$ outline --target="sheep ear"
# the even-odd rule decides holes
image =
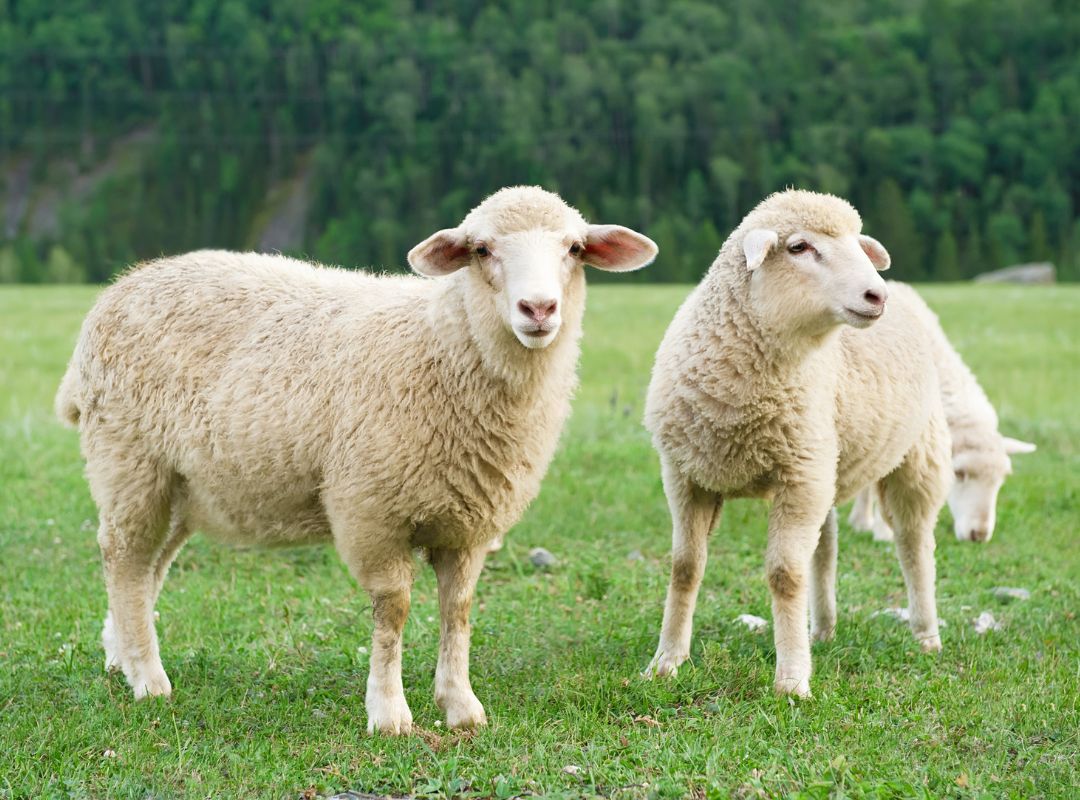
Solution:
[[[1025,454],[1033,452],[1037,449],[1036,444],[1027,442],[1009,437],[1002,437],[1006,454],[1010,455],[1019,454]]]
[[[746,234],[743,239],[743,248],[748,271],[752,271],[761,266],[767,256],[778,244],[778,236],[775,231],[764,229],[753,229]]]
[[[864,235],[858,235],[860,246],[864,252],[878,271],[884,271],[890,268],[891,262],[891,258],[888,252],[880,242],[870,236]]]
[[[423,276],[435,277],[448,275],[467,265],[471,259],[471,252],[465,236],[457,229],[444,229],[432,235],[411,249],[407,256],[408,263],[415,272]]]
[[[615,272],[633,271],[645,267],[655,259],[658,253],[658,247],[651,239],[626,227],[615,225],[590,225],[585,242],[585,251],[582,257],[584,262],[599,269]]]

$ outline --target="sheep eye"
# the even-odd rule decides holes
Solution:
[[[490,251],[488,247],[484,244],[477,244],[474,249],[475,254],[481,257],[486,257],[490,255]]]
[[[569,249],[569,253],[571,256],[578,257],[582,255],[584,251],[583,245],[579,242],[576,242],[571,245]]]
[[[802,241],[798,241],[788,246],[789,253],[795,254],[799,254],[805,252],[809,247],[807,243]]]

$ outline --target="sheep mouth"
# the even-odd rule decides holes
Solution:
[[[883,308],[872,313],[862,312],[848,307],[844,307],[844,311],[850,321],[859,326],[866,326],[876,321],[885,313]]]
[[[532,328],[534,329],[519,328],[519,330],[523,335],[535,338],[542,338],[554,333],[554,328]]]

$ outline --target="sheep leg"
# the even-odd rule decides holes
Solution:
[[[811,636],[814,641],[828,641],[834,637],[836,622],[836,591],[838,527],[836,509],[832,508],[829,512],[825,522],[820,531],[820,536],[812,561],[812,580],[810,586]]]
[[[874,497],[871,487],[866,487],[856,495],[848,520],[853,529],[860,532],[867,532],[872,530],[874,522],[875,504]]]
[[[440,645],[435,680],[435,703],[446,713],[447,725],[451,728],[473,728],[486,724],[485,711],[471,688],[469,677],[470,624],[469,615],[476,584],[484,563],[487,546],[468,550],[432,549],[431,560],[437,578],[441,621]]]
[[[109,606],[102,632],[106,670],[121,669],[137,698],[171,694],[171,682],[162,667],[153,616],[153,598],[155,590],[154,563],[166,535],[168,512],[168,477],[146,460],[131,456],[128,463],[111,461],[102,469],[102,461],[94,456],[91,442],[87,471],[93,495],[99,506],[100,522],[97,540],[101,551]]]
[[[820,521],[828,516],[829,506],[816,502],[818,494],[831,500],[833,492],[797,492],[789,486],[776,499],[771,510],[766,555],[766,575],[772,598],[772,608],[777,659],[774,687],[778,693],[809,697],[810,691],[811,661],[808,622],[808,581],[823,527]],[[828,550],[823,550],[823,558],[827,558]]]
[[[907,589],[911,628],[924,653],[940,651],[942,647],[938,628],[935,592],[936,569],[934,555],[935,546],[934,527],[940,508],[944,504],[952,476],[950,437],[942,412],[932,414],[923,437],[906,456],[900,467],[879,482],[879,492],[883,514],[896,532],[896,551],[904,576]]]
[[[374,626],[366,692],[367,728],[369,733],[377,732],[396,735],[410,732],[412,724],[412,714],[404,695],[401,669],[403,629],[409,612],[414,565],[407,532],[368,523],[334,523],[336,519],[366,519],[363,513],[349,516],[330,498],[328,509],[336,547],[353,576],[368,593],[373,605]]]
[[[656,653],[644,673],[646,677],[674,675],[681,664],[689,657],[694,609],[707,559],[707,538],[716,525],[722,508],[722,498],[698,487],[681,475],[674,466],[662,457],[662,475],[673,523],[671,574],[660,638]]]
[[[153,577],[150,607],[153,614],[170,565],[181,547],[191,535],[191,531],[183,520],[179,518],[175,510],[163,544],[153,560]],[[102,640],[106,654],[105,667],[108,672],[122,669],[116,628],[111,609],[107,614],[103,625]]]

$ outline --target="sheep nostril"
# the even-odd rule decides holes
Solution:
[[[522,300],[518,302],[518,309],[528,318],[536,322],[542,322],[555,313],[558,306],[558,300],[531,302]]]
[[[864,300],[876,307],[884,304],[884,298],[882,294],[874,290],[867,290],[864,294]]]

